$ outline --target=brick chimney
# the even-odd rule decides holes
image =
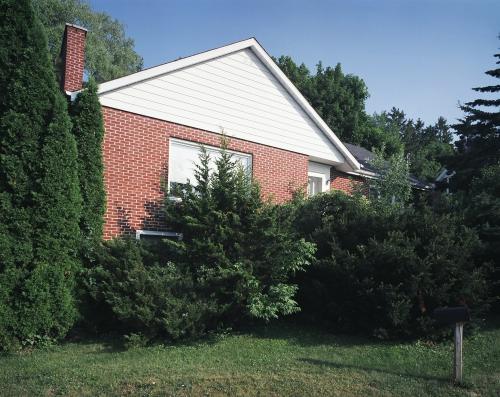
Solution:
[[[61,87],[64,92],[71,92],[81,90],[83,85],[83,78],[85,54],[85,44],[87,29],[72,24],[66,23],[61,50]]]

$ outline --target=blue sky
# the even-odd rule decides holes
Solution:
[[[343,1],[215,0],[90,0],[93,9],[106,12],[126,25],[126,33],[135,40],[136,50],[144,59],[144,66],[147,67],[254,36],[273,55],[291,55],[296,62],[304,62],[311,70],[320,59],[325,66],[341,63],[345,72],[355,74],[364,79],[371,95],[367,102],[367,111],[371,113],[398,107],[414,118],[420,117],[427,123],[434,122],[441,114],[451,122],[462,116],[457,104],[477,97],[470,87],[494,82],[482,72],[494,67],[493,55],[500,46],[500,1],[486,0],[435,0],[431,1],[347,0]]]

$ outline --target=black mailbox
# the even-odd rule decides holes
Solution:
[[[436,321],[442,324],[447,324],[462,323],[470,320],[470,314],[468,308],[465,306],[459,306],[455,307],[445,307],[434,309],[433,316]]]

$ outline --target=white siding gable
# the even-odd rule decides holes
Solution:
[[[223,130],[226,135],[309,155],[313,159],[338,164],[345,163],[345,158],[325,134],[288,92],[250,48],[246,48],[144,80],[101,93],[100,98],[102,105],[140,114],[218,133]]]

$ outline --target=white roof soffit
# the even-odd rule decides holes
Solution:
[[[306,113],[324,133],[345,158],[347,162],[354,172],[362,169],[359,163],[312,107],[299,91],[274,62],[264,49],[255,38],[250,38],[245,40],[176,60],[154,67],[149,68],[123,77],[100,84],[98,92],[100,94],[108,92],[168,73],[235,52],[248,48],[250,48],[264,64],[302,108]]]

